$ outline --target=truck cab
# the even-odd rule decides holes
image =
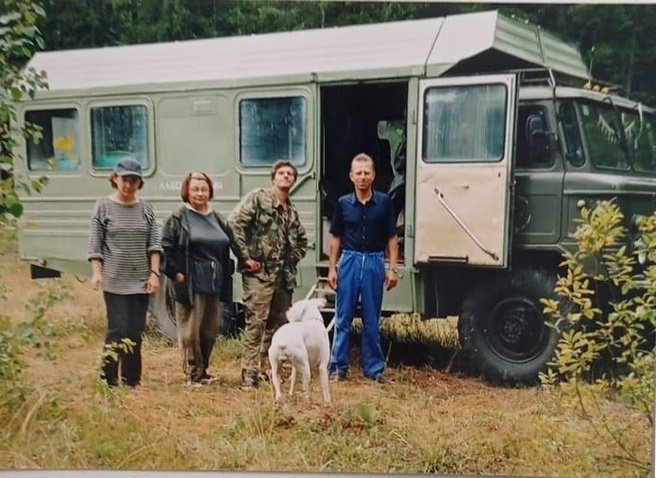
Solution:
[[[629,248],[635,246],[637,217],[653,214],[656,209],[656,145],[654,110],[620,96],[583,87],[559,86],[548,76],[544,85],[533,82],[519,88],[516,129],[514,143],[515,156],[509,181],[510,209],[505,217],[511,224],[508,233],[507,264],[499,268],[470,268],[464,265],[437,265],[432,273],[432,283],[428,288],[434,295],[433,308],[428,315],[458,315],[461,346],[476,371],[495,383],[534,384],[553,356],[559,336],[544,323],[549,319],[542,312],[541,298],[553,297],[563,252],[575,250],[574,232],[583,207],[593,208],[598,201],[614,199],[625,215],[625,227],[630,234]],[[457,202],[453,207],[456,215],[462,205]],[[569,305],[561,300],[561,307],[566,311]]]

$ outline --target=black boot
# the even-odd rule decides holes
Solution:
[[[117,359],[113,353],[111,345],[106,344],[103,351],[103,357],[102,361],[101,374],[100,376],[101,380],[106,381],[109,386],[118,386],[118,373],[119,365]]]
[[[142,340],[138,339],[135,343],[131,350],[121,354],[121,374],[122,380],[127,386],[135,387],[139,385],[140,383],[142,371],[142,361],[141,352]]]

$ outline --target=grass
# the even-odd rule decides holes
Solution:
[[[144,341],[144,385],[137,389],[107,389],[97,380],[105,323],[102,296],[71,276],[47,282],[30,282],[28,266],[17,261],[10,248],[0,255],[0,281],[8,291],[0,302],[1,315],[10,316],[14,326],[32,321],[34,308],[24,307],[44,299],[43,291],[57,288],[71,293],[45,311],[50,343],[40,348],[27,345],[23,354],[25,366],[16,386],[0,385],[0,468],[210,470],[399,473],[570,476],[639,476],[645,473],[618,459],[612,445],[595,435],[589,423],[574,406],[563,402],[556,393],[543,388],[509,389],[494,387],[480,380],[443,370],[455,348],[448,335],[449,320],[431,323],[442,343],[439,354],[446,357],[423,364],[405,365],[392,357],[401,346],[391,339],[389,376],[394,380],[382,386],[364,381],[355,356],[351,380],[330,385],[334,404],[326,407],[321,401],[319,386],[314,378],[309,402],[295,395],[276,409],[268,385],[249,393],[238,390],[240,342],[222,337],[216,346],[211,369],[222,381],[200,390],[185,387],[177,348],[151,332]],[[629,430],[627,445],[646,461],[650,459],[653,432],[638,414],[614,401],[603,401],[604,412]]]

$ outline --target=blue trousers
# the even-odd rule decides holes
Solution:
[[[363,326],[362,339],[362,367],[366,378],[373,378],[385,370],[385,362],[380,342],[380,319],[385,278],[384,252],[364,253],[344,250],[341,257],[338,272],[338,280],[336,300],[336,317],[330,369],[331,373],[338,373],[345,376],[348,370],[351,345],[350,332],[354,313],[359,297],[361,302]]]

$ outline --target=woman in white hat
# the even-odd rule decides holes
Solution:
[[[159,230],[151,204],[139,198],[137,192],[143,187],[142,170],[140,163],[133,159],[125,159],[117,163],[109,180],[115,192],[109,196],[98,199],[92,212],[88,258],[93,269],[92,285],[95,291],[102,288],[107,311],[108,327],[105,342],[101,377],[110,386],[119,385],[119,368],[121,381],[128,386],[135,387],[140,384],[142,365],[141,354],[142,336],[145,326],[149,295],[156,294],[160,288],[159,273],[162,250]]]

